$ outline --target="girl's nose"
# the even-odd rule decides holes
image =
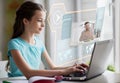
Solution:
[[[43,22],[42,21],[41,27],[45,27],[45,23]]]

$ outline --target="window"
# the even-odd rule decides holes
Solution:
[[[91,53],[92,53],[93,48],[95,40],[96,41],[103,40],[109,38],[113,38],[113,27],[112,12],[110,8],[110,6],[111,0],[89,0],[91,1],[85,0],[75,0],[77,1],[72,0],[66,0],[64,1],[60,1],[59,3],[55,2],[52,5],[51,3],[50,11],[48,17],[49,24],[50,30],[50,41],[52,46],[50,46],[50,48],[51,58],[52,57],[54,62],[58,65],[70,65],[75,63],[76,62],[81,63],[79,62],[84,61],[87,63],[89,62]],[[95,39],[83,42],[79,40],[81,33],[84,29],[84,24],[87,20],[88,21],[90,22],[90,26],[93,27],[93,31],[91,28],[90,30],[94,33],[95,37]],[[111,53],[111,57],[110,64],[114,64],[113,52],[114,50]],[[51,50],[55,50],[53,51],[51,51]],[[54,44],[52,43],[55,42]],[[67,2],[69,1],[69,3]]]

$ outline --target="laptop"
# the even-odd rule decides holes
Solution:
[[[73,81],[83,81],[88,80],[97,76],[101,75],[106,70],[108,63],[108,59],[112,48],[113,42],[113,41],[114,40],[111,39],[107,40],[99,41],[95,42],[91,57],[88,71],[83,75],[79,76],[75,76],[74,73],[72,75],[68,76],[64,76],[63,79],[63,80],[68,81],[72,80]]]

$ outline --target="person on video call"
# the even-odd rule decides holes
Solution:
[[[90,22],[85,22],[84,25],[85,30],[82,32],[79,40],[82,41],[89,41],[94,39],[94,33],[92,29],[94,28],[90,27]]]
[[[67,75],[72,73],[77,72],[83,73],[88,66],[84,64],[77,64],[66,67],[57,67],[52,61],[44,45],[40,39],[36,34],[40,34],[43,29],[45,25],[45,20],[46,14],[45,10],[42,5],[29,1],[27,1],[23,3],[16,12],[16,16],[15,21],[13,28],[13,33],[11,38],[9,42],[8,43],[8,59],[7,70],[9,71],[8,74],[9,77],[24,76],[28,79],[33,76],[54,76]],[[48,65],[49,68],[47,69],[40,69],[41,65],[40,66],[41,58],[42,56],[43,58],[41,59],[44,59]]]

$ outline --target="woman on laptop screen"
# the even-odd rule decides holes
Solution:
[[[94,33],[93,29],[90,25],[90,22],[85,22],[84,25],[85,30],[81,33],[80,40],[81,41],[82,41],[86,42],[94,39]]]

